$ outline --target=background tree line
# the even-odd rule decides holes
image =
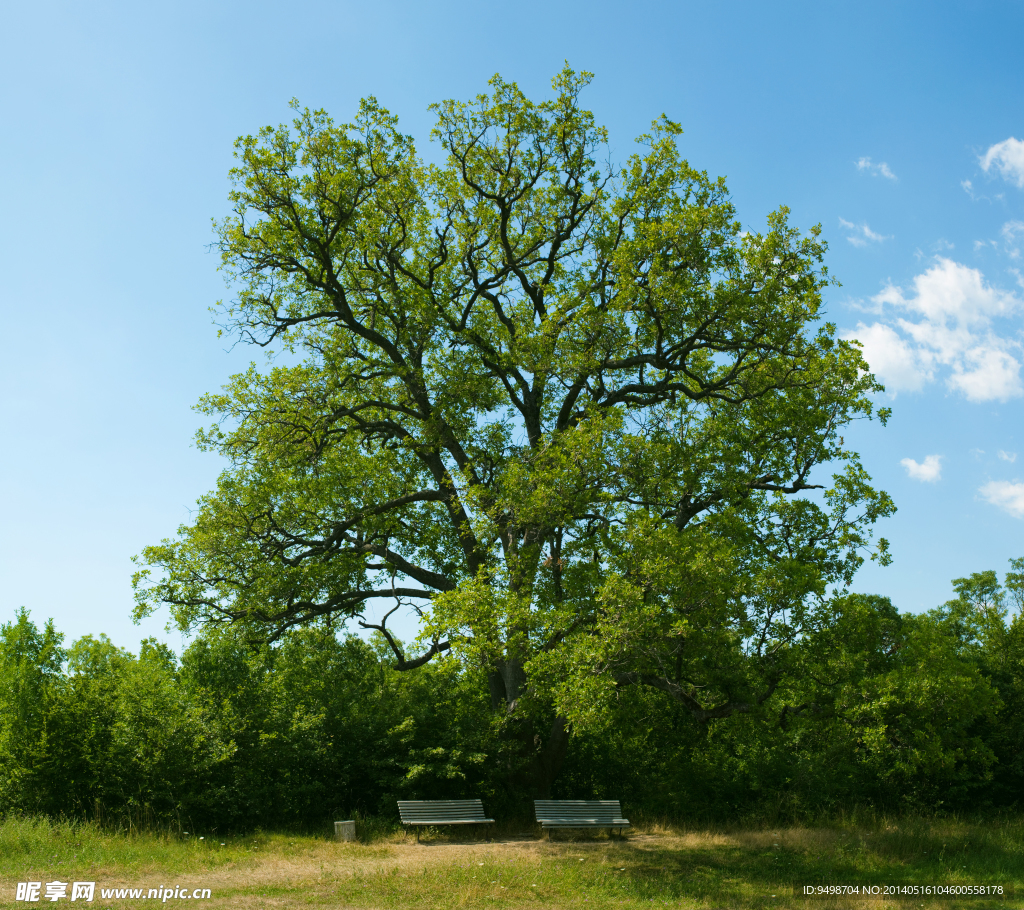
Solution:
[[[526,816],[532,790],[521,773],[522,749],[502,735],[478,669],[449,655],[406,673],[395,669],[392,649],[378,634],[369,642],[324,625],[287,632],[274,645],[254,644],[231,629],[206,628],[177,658],[165,645],[149,639],[134,656],[101,637],[85,636],[67,647],[50,622],[40,629],[24,609],[0,629],[0,811],[101,818],[116,823],[181,825],[186,830],[316,827],[353,813],[393,818],[395,798],[481,797],[498,816]],[[553,793],[564,798],[619,797],[633,813],[684,819],[723,817],[762,811],[807,814],[858,804],[890,809],[1019,808],[1024,792],[1024,618],[1024,559],[1018,559],[1001,584],[992,570],[953,581],[957,597],[925,615],[900,614],[885,597],[850,595],[831,601],[832,623],[792,647],[801,671],[752,712],[700,720],[668,695],[649,687],[623,687],[610,709],[576,728]]]

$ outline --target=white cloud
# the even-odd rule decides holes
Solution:
[[[882,242],[888,239],[893,239],[888,235],[882,235],[875,232],[865,223],[858,225],[839,217],[839,223],[841,227],[854,232],[852,236],[847,237],[848,241],[855,246],[860,247],[866,246],[870,242]]]
[[[866,170],[874,176],[880,176],[892,180],[897,180],[896,176],[885,162],[874,163],[870,157],[862,157],[855,162],[856,166],[859,170]]]
[[[1024,518],[1024,483],[1004,481],[993,481],[986,484],[979,489],[979,493],[990,503],[1002,509],[1017,518]]]
[[[991,317],[1010,315],[1021,302],[1012,294],[987,285],[980,270],[970,268],[943,257],[938,257],[935,265],[913,280],[913,295],[909,297],[902,290],[890,284],[875,299],[882,303],[895,304],[919,313],[929,320],[954,319],[958,324],[973,325],[987,322]]]
[[[918,390],[944,372],[947,386],[973,401],[1004,400],[1024,394],[1021,372],[1022,343],[1007,330],[997,331],[992,322],[1017,314],[1023,303],[1015,294],[991,287],[979,271],[940,256],[932,267],[914,278],[911,290],[889,284],[872,300],[883,318],[871,325],[859,324],[855,330],[845,332],[843,337],[860,339],[870,367],[892,393]]]
[[[928,455],[921,464],[910,458],[901,459],[901,465],[905,467],[910,478],[924,482],[935,483],[941,478],[941,455]]]
[[[1020,375],[1021,365],[1019,361],[1004,350],[1000,350],[994,345],[981,345],[965,352],[958,362],[953,365],[953,374],[947,381],[950,386],[962,392],[971,401],[1006,400],[1024,393]]]
[[[998,450],[997,454],[1000,459],[1004,461],[1011,463],[1015,462],[1017,457],[1017,453],[1009,453],[1003,450]]]
[[[918,391],[934,377],[927,358],[921,357],[916,349],[888,325],[877,322],[869,326],[859,322],[856,330],[846,336],[856,338],[862,345],[864,358],[875,374],[893,391]]]
[[[994,165],[999,171],[1003,178],[1019,187],[1024,189],[1024,142],[1011,137],[990,147],[980,159],[981,166],[987,173]]]

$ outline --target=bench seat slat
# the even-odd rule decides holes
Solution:
[[[470,816],[454,816],[442,814],[421,813],[423,814],[409,815],[407,814],[402,818],[407,821],[428,821],[436,819],[440,819],[454,823],[459,822],[486,821],[491,821],[482,815]]]
[[[543,820],[541,823],[543,827],[573,828],[592,827],[609,828],[632,827],[627,819],[605,819],[603,820]]]
[[[441,818],[436,818],[432,819],[428,818],[421,821],[402,821],[402,825],[479,825],[483,824],[492,825],[496,822],[493,818],[465,818],[461,819]]]
[[[397,801],[400,806],[409,806],[413,807],[426,805],[439,807],[456,806],[473,806],[482,808],[482,801],[478,799],[469,799],[467,800],[401,800]]]
[[[603,816],[599,817],[547,817],[539,820],[546,824],[568,824],[566,823],[617,825],[629,823],[627,819],[611,816]]]

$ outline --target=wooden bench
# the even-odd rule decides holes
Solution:
[[[469,800],[432,800],[398,801],[398,805],[402,824],[408,826],[416,826],[417,840],[419,842],[419,827],[431,825],[493,824],[495,820],[484,817],[481,799]]]
[[[616,800],[534,800],[536,819],[547,833],[550,840],[550,830],[556,828],[605,828],[621,830],[630,826],[629,821],[622,817],[620,802]]]

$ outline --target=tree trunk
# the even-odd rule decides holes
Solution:
[[[569,739],[567,721],[563,716],[555,716],[545,741],[538,735],[534,737],[535,744],[540,747],[535,753],[532,791],[535,799],[550,799],[554,782],[559,774],[567,753]]]
[[[526,789],[534,799],[550,799],[553,784],[561,770],[568,748],[568,725],[565,717],[556,716],[545,734],[532,718],[512,718],[517,732],[511,735],[520,743],[521,758],[525,760],[525,767],[514,773],[516,789]],[[526,675],[521,661],[506,660],[487,676],[493,709],[512,712],[526,684]]]

